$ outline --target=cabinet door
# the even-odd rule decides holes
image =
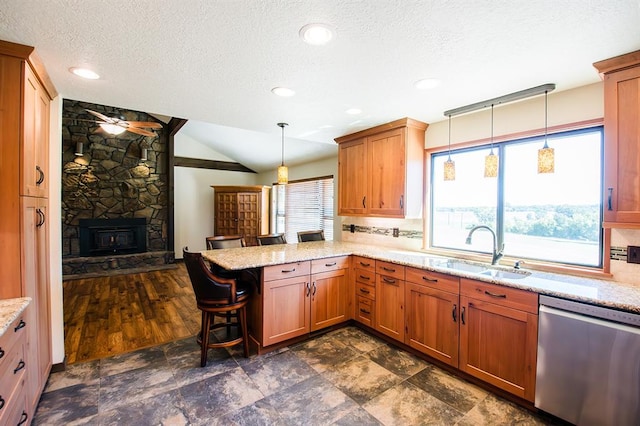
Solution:
[[[396,129],[373,136],[367,137],[367,146],[370,168],[370,185],[368,210],[370,214],[389,217],[404,217],[404,195],[405,191],[406,155],[404,137],[404,130]]]
[[[244,237],[247,246],[257,246],[257,236],[262,234],[261,229],[261,193],[255,192],[241,192],[237,194],[237,219],[238,233]]]
[[[309,275],[264,282],[263,311],[263,347],[309,333],[310,329],[310,288]]]
[[[405,340],[408,345],[434,358],[458,368],[458,348],[459,336],[458,315],[459,295],[407,282],[406,287],[406,311],[407,323]]]
[[[26,312],[26,322],[28,327],[27,350],[28,365],[27,376],[27,394],[35,398],[30,404],[35,407],[50,371],[52,362],[51,357],[50,326],[47,237],[47,207],[46,200],[32,197],[21,197],[23,217],[22,229],[23,239],[22,268],[23,274],[22,283],[24,296],[32,297],[32,301]]]
[[[320,273],[311,275],[311,331],[317,330],[346,321],[347,317],[348,278],[346,268],[338,270]]]
[[[215,224],[214,231],[215,235],[238,235],[238,229],[237,192],[215,192]]]
[[[29,66],[25,65],[25,76],[23,98],[23,130],[21,190],[22,195],[48,197],[48,159],[49,143],[48,139],[49,131],[49,100],[34,74],[30,70]]]
[[[383,275],[377,275],[376,284],[376,291],[375,314],[374,318],[375,324],[375,329],[397,340],[404,342],[404,331],[405,327],[404,322],[404,280]]]
[[[537,315],[487,302],[461,296],[460,327],[460,356],[459,369],[529,401],[534,401],[536,366],[537,334]]]
[[[364,214],[367,210],[367,204],[371,201],[367,199],[368,187],[368,172],[366,145],[366,137],[353,141],[341,144],[339,148],[339,187],[338,192],[339,196],[338,215]]]
[[[604,198],[605,202],[604,217],[605,222],[616,223],[640,223],[640,170],[639,166],[640,150],[640,66],[605,75],[605,173]]]

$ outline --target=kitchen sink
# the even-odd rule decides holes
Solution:
[[[448,260],[444,261],[433,262],[433,266],[462,271],[466,272],[475,273],[479,273],[483,271],[487,270],[487,266],[483,265],[454,260]]]
[[[488,269],[479,273],[480,275],[484,275],[499,279],[520,279],[525,278],[531,275],[532,272],[515,270],[509,271],[497,269]]]

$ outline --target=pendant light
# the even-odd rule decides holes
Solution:
[[[451,181],[455,180],[455,162],[451,160],[450,154],[451,136],[451,115],[449,115],[449,129],[448,154],[448,158],[444,165],[444,181]]]
[[[286,123],[276,123],[282,130],[282,161],[281,165],[277,168],[277,183],[283,185],[288,183],[288,169],[284,163],[284,127],[289,125]]]
[[[547,121],[548,116],[547,111],[547,105],[548,91],[545,90],[545,126],[544,143],[544,147],[538,150],[538,173],[554,173],[554,148],[548,147],[547,138],[547,132],[548,128]]]
[[[489,154],[485,158],[484,177],[497,177],[498,167],[498,156],[494,154],[493,149],[493,124],[494,110],[494,106],[492,103],[491,108],[491,149]]]

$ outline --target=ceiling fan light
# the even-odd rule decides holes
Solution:
[[[122,133],[126,130],[125,128],[114,124],[106,123],[99,123],[100,127],[105,131],[110,134],[114,135],[118,135]]]

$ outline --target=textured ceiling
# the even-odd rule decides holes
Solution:
[[[406,116],[427,122],[441,121],[446,110],[552,81],[559,91],[599,81],[593,62],[640,49],[640,2],[636,0],[452,0],[448,1],[374,0],[359,1],[339,0],[294,1],[290,0],[107,0],[0,0],[0,39],[35,46],[60,94],[67,98],[182,118],[210,124],[205,130],[189,129],[222,153],[258,171],[272,169],[280,163],[280,120],[290,124],[285,133],[292,163],[336,152],[333,138]],[[307,46],[298,35],[299,28],[310,22],[323,22],[335,27],[336,38],[327,46]],[[67,71],[72,66],[88,66],[103,77],[95,81],[81,80]],[[426,77],[441,79],[442,84],[433,90],[417,91],[412,83]],[[296,91],[295,97],[279,98],[269,91],[276,86],[286,86]],[[363,110],[359,116],[347,115],[344,110],[354,107]],[[254,135],[253,144],[243,144]],[[234,136],[233,129],[244,130]]]

